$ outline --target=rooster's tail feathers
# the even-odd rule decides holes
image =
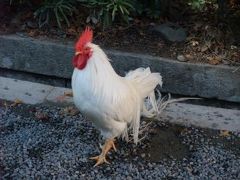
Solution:
[[[150,68],[139,68],[133,71],[129,71],[131,72],[127,73],[126,78],[134,81],[136,85],[138,90],[143,98],[147,97],[150,93],[154,91],[155,87],[159,84],[161,87],[162,85],[162,78],[160,74],[161,73],[151,73]]]
[[[126,78],[132,81],[135,85],[140,95],[143,100],[142,105],[142,110],[140,107],[139,110],[141,109],[141,115],[150,118],[158,115],[158,111],[159,111],[158,107],[158,103],[156,103],[160,100],[156,100],[154,89],[155,89],[157,85],[163,86],[162,85],[162,78],[160,74],[158,73],[151,73],[150,68],[139,68],[137,69],[129,72],[126,76]],[[133,133],[134,143],[138,143],[138,137],[140,122],[140,112],[137,113],[139,117],[134,118],[134,121],[133,121],[131,126],[133,130]],[[158,99],[161,99],[161,95],[159,91],[158,90],[158,95],[159,95]]]
[[[149,118],[157,115],[159,110],[158,105],[158,103],[161,98],[161,94],[158,90],[158,100],[156,100],[155,92],[154,90],[158,84],[159,85],[162,86],[162,78],[160,74],[161,73],[151,73],[150,68],[139,68],[137,69],[129,72],[126,76],[127,79],[132,80],[135,84],[137,88],[138,92],[140,92],[140,95],[142,99],[144,99],[142,107],[142,115]]]

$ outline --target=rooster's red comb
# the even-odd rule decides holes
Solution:
[[[92,42],[93,34],[93,32],[91,28],[87,26],[86,28],[82,33],[80,37],[75,46],[76,51],[81,51],[84,46],[89,42]]]

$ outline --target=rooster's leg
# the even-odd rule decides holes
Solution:
[[[94,167],[104,163],[110,163],[106,160],[106,156],[107,154],[111,149],[112,147],[116,152],[116,148],[114,143],[114,139],[107,139],[105,142],[104,146],[102,147],[102,151],[100,155],[98,156],[93,157],[89,158],[97,161],[95,165],[94,166]]]

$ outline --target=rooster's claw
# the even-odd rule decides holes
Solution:
[[[106,159],[106,157],[101,155],[93,157],[92,157],[89,159],[96,160],[97,161],[95,165],[93,166],[95,167],[104,163],[110,164]]]

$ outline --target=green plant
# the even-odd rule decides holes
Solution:
[[[40,7],[34,12],[34,16],[39,19],[38,20],[39,27],[41,27],[49,23],[50,19],[55,19],[60,29],[61,27],[62,29],[62,23],[64,23],[68,25],[66,26],[70,26],[69,18],[67,17],[72,16],[74,10],[74,6],[73,5],[74,1],[68,0],[44,0]]]
[[[90,1],[85,1],[85,2],[89,8],[95,8],[91,11],[93,15],[97,15],[97,19],[99,19],[103,24],[103,28],[110,26],[112,23],[113,22],[115,21],[116,17],[118,17],[125,21],[127,24],[129,20],[130,11],[135,9],[134,8],[133,5],[132,5],[130,0],[88,0]],[[82,0],[79,1],[83,2]]]
[[[163,4],[162,0],[151,0],[147,1],[143,0],[135,0],[134,5],[135,3],[135,9],[137,14],[142,16],[143,15],[147,15],[145,16],[149,17],[153,19],[156,19],[160,17],[161,9],[161,5]]]
[[[14,3],[22,4],[27,1],[25,0],[9,0],[10,5],[12,5]]]
[[[206,5],[206,0],[189,0],[188,5],[189,5],[193,8],[191,9],[200,10],[204,7],[205,3]]]

